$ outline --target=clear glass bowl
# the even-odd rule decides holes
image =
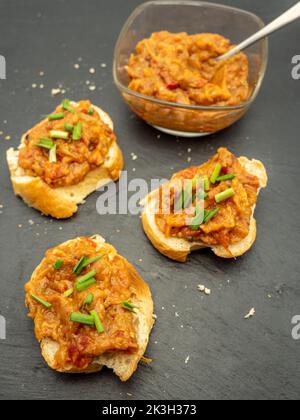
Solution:
[[[232,44],[237,44],[263,27],[264,23],[259,17],[246,11],[226,6],[206,2],[183,0],[160,0],[145,3],[136,8],[124,26],[117,42],[114,55],[114,80],[124,99],[131,109],[141,118],[151,125],[164,132],[178,136],[189,137],[196,137],[211,134],[230,126],[245,114],[257,96],[265,74],[268,58],[268,42],[266,38],[245,50],[249,61],[249,77],[250,95],[247,101],[235,106],[202,106],[186,105],[164,101],[138,93],[128,88],[129,80],[126,68],[130,56],[134,51],[136,46],[142,39],[150,37],[152,33],[164,30],[171,32],[185,32],[189,34],[206,33],[216,33],[222,35],[230,40]]]

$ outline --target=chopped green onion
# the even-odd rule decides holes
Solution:
[[[207,213],[204,219],[204,223],[206,223],[216,216],[219,213],[220,209],[221,208],[217,208],[208,212]]]
[[[97,274],[97,271],[95,270],[93,270],[83,276],[79,278],[78,279],[78,284],[79,284],[83,283],[92,278]]]
[[[63,260],[57,260],[54,264],[54,266],[53,266],[55,270],[59,270],[62,266],[64,262]]]
[[[91,293],[89,293],[85,298],[82,304],[82,308],[83,308],[87,305],[91,305],[94,299],[94,295]]]
[[[77,275],[79,275],[82,270],[82,265],[86,259],[86,257],[84,256],[80,258],[80,259],[77,263],[73,269],[73,272]]]
[[[103,333],[104,332],[104,328],[100,318],[96,310],[91,310],[90,313],[94,320],[94,323],[99,334]]]
[[[102,255],[97,256],[90,259],[86,259],[86,262],[85,260],[82,266],[82,268],[84,268],[90,264],[91,264],[98,261],[103,258],[106,254],[102,254]]]
[[[204,179],[204,187],[205,191],[209,191],[210,187],[210,182],[208,177],[206,176],[202,179]]]
[[[37,302],[41,304],[48,309],[50,309],[52,306],[53,305],[43,299],[33,294],[31,294],[31,297]]]
[[[92,108],[91,107],[88,111],[88,115],[91,116],[94,114],[94,109]]]
[[[215,184],[221,172],[222,168],[221,164],[218,163],[215,168],[211,176],[210,180],[212,184]]]
[[[226,175],[220,176],[217,178],[217,182],[219,182],[235,179],[236,177],[236,175],[232,174],[228,174]]]
[[[193,185],[193,181],[191,180],[187,182],[187,185],[183,193],[183,208],[186,209],[189,207],[192,201],[192,195]]]
[[[50,150],[54,145],[54,143],[51,139],[45,138],[41,138],[38,144],[39,147],[45,148]]]
[[[72,133],[74,128],[74,125],[69,123],[65,123],[64,126],[65,130]]]
[[[75,141],[77,141],[81,139],[82,129],[82,122],[81,124],[80,122],[76,124],[73,131],[72,138]]]
[[[82,314],[78,312],[72,312],[70,316],[70,321],[90,326],[94,326],[95,325],[94,321],[94,317],[89,315]]]
[[[82,283],[78,283],[78,281],[75,286],[77,291],[80,292],[84,291],[85,290],[98,282],[96,280],[95,278],[92,278]]]
[[[72,113],[75,113],[75,110],[72,106],[70,100],[66,99],[64,101],[63,99],[62,105],[63,109],[68,111]]]
[[[56,144],[50,149],[49,156],[49,162],[52,163],[56,163],[57,161],[56,148],[57,148]]]
[[[69,133],[65,131],[57,130],[51,130],[50,133],[50,137],[54,139],[63,139],[67,140],[69,135]]]
[[[197,231],[200,227],[204,220],[204,211],[203,204],[201,205],[197,205],[196,208],[196,214],[192,222],[191,227],[192,230]]]
[[[220,193],[215,196],[215,201],[218,203],[222,202],[234,196],[235,194],[235,193],[234,189],[230,188]]]
[[[62,112],[60,113],[54,113],[49,115],[48,118],[49,121],[58,120],[59,120],[64,118],[64,113]]]
[[[128,301],[123,301],[121,305],[122,305],[123,308],[131,312],[135,312],[134,309],[139,309],[139,307],[135,305]]]
[[[63,293],[63,296],[67,298],[71,296],[73,294],[74,290],[72,288]]]

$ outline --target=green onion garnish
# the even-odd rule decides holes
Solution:
[[[43,299],[33,294],[31,294],[31,297],[37,302],[41,304],[48,309],[52,307],[52,304],[51,304]]]
[[[54,266],[53,266],[55,270],[59,270],[62,266],[64,262],[63,260],[57,260],[54,264]]]
[[[63,99],[62,105],[63,109],[68,111],[72,113],[75,113],[75,110],[72,106],[70,100],[66,99],[64,101]]]
[[[82,304],[82,308],[83,308],[87,305],[91,305],[94,299],[94,295],[91,293],[89,293],[85,298]]]
[[[77,291],[80,292],[84,291],[85,290],[98,282],[96,280],[95,278],[92,278],[82,283],[78,283],[78,281],[75,286]]]
[[[212,184],[215,184],[217,180],[217,179],[220,175],[222,168],[221,164],[218,163],[215,168],[211,176],[210,180]]]
[[[218,203],[222,202],[234,196],[235,194],[235,193],[234,189],[230,188],[220,193],[215,196],[215,201]]]
[[[102,254],[102,255],[97,256],[90,259],[86,259],[86,262],[85,260],[82,266],[82,268],[84,268],[90,264],[91,264],[103,258],[106,254]]]
[[[73,272],[77,275],[79,275],[82,270],[82,265],[86,259],[86,257],[84,256],[80,258],[80,259],[77,263],[73,269]]]
[[[52,163],[56,163],[57,161],[56,148],[57,148],[56,144],[50,149],[49,156],[49,162]]]
[[[103,333],[104,332],[104,328],[102,324],[101,320],[96,310],[91,310],[90,313],[94,320],[94,323],[99,334]]]
[[[123,308],[131,312],[135,312],[134,309],[139,309],[138,306],[135,305],[128,301],[123,301],[122,304],[121,304]]]
[[[204,211],[203,204],[201,205],[197,205],[196,208],[196,214],[192,222],[191,227],[192,230],[197,231],[200,227],[204,220]]]
[[[97,274],[97,271],[95,270],[93,270],[83,276],[79,278],[78,279],[78,284],[79,284],[83,283],[92,278]]]
[[[74,125],[73,125],[69,123],[65,123],[64,126],[65,130],[72,133],[74,128]]]
[[[205,191],[209,191],[210,187],[210,182],[208,177],[206,176],[202,179],[204,179],[204,187]]]
[[[71,296],[73,294],[74,290],[72,288],[63,293],[63,296],[67,298]]]
[[[70,321],[90,326],[94,326],[95,325],[94,321],[94,317],[89,315],[82,314],[78,312],[72,312],[70,316]]]
[[[183,208],[186,209],[189,207],[192,202],[192,198],[193,182],[192,180],[191,180],[187,182],[187,185],[184,191],[183,196]]]
[[[60,113],[54,113],[49,115],[48,118],[49,121],[58,120],[59,120],[64,118],[64,113],[62,112]]]
[[[220,176],[217,178],[217,182],[219,182],[235,179],[236,177],[236,175],[232,174],[228,174],[226,175]]]
[[[63,139],[67,140],[69,135],[69,133],[65,131],[57,130],[51,130],[50,133],[50,137],[56,139]]]
[[[45,138],[41,138],[38,144],[39,147],[45,148],[50,150],[54,145],[54,143],[51,139]]]
[[[206,223],[216,216],[219,213],[220,209],[221,208],[217,208],[215,209],[210,211],[206,214],[204,219],[204,223]]]
[[[94,109],[92,108],[91,107],[88,111],[88,115],[91,116],[94,114]]]
[[[75,141],[77,141],[81,139],[82,129],[82,122],[81,124],[80,122],[76,124],[73,130],[72,139]]]

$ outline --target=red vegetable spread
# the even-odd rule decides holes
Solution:
[[[31,280],[26,286],[26,303],[29,309],[29,316],[35,320],[35,331],[37,339],[41,341],[45,338],[51,339],[59,344],[59,349],[55,357],[56,369],[59,370],[67,365],[83,371],[91,362],[93,358],[107,352],[122,351],[131,353],[136,351],[138,347],[134,325],[133,313],[121,306],[123,302],[129,302],[132,297],[134,279],[128,263],[121,257],[117,255],[113,256],[104,255],[101,259],[85,267],[79,275],[82,276],[94,269],[98,273],[94,275],[96,280],[95,284],[80,292],[76,291],[75,285],[79,277],[74,273],[73,269],[83,256],[90,258],[102,255],[104,251],[99,252],[94,241],[87,238],[80,239],[59,246],[48,251],[44,259]],[[70,316],[73,312],[89,315],[91,310],[96,310],[103,325],[104,333],[99,333],[96,328],[70,321]],[[33,299],[32,294],[52,305],[49,309]],[[83,307],[83,303],[88,294],[94,295],[92,303]],[[71,289],[75,290],[69,297],[65,297],[64,293]],[[59,269],[55,269],[54,265],[58,261],[63,262]]]
[[[258,190],[260,186],[258,178],[248,173],[242,166],[237,158],[225,148],[220,148],[215,156],[206,163],[198,167],[192,167],[174,175],[170,182],[169,189],[161,188],[159,207],[156,217],[157,225],[162,232],[169,237],[183,238],[192,241],[200,241],[208,245],[221,245],[227,248],[231,245],[243,239],[248,235],[253,208],[257,200]],[[178,183],[182,186],[186,180],[201,179],[207,176],[209,180],[218,164],[220,169],[219,176],[232,175],[233,179],[222,181],[211,182],[206,192],[207,196],[203,203],[206,215],[215,215],[207,222],[200,220],[194,227],[192,222],[196,212],[196,197],[192,195],[191,203],[179,212],[174,208],[178,200]],[[233,192],[229,198],[217,203],[216,198],[219,194],[228,190]],[[171,211],[165,212],[165,205],[169,201]],[[196,192],[193,186],[193,194]]]
[[[62,187],[77,184],[83,180],[90,171],[99,167],[102,165],[110,147],[116,139],[114,132],[102,121],[98,113],[92,107],[90,101],[80,101],[77,106],[72,107],[74,112],[69,111],[60,106],[56,109],[55,113],[63,113],[63,119],[51,120],[47,119],[34,127],[26,134],[25,141],[25,147],[22,147],[19,154],[19,166],[25,170],[28,175],[39,176],[51,187]],[[56,162],[49,161],[49,150],[39,146],[41,139],[49,139],[51,130],[57,130],[66,132],[65,123],[75,127],[79,122],[81,125],[80,136],[79,140],[73,140],[71,131],[66,139],[54,139],[52,140],[56,147]]]
[[[229,41],[220,35],[207,33],[192,35],[185,33],[171,33],[164,31],[155,33],[148,39],[144,39],[137,45],[135,53],[131,55],[128,65],[129,88],[142,94],[171,102],[193,105],[235,105],[247,100],[250,93],[248,82],[248,59],[244,53],[240,53],[229,59],[223,64],[216,63],[215,58],[229,51],[233,46]]]

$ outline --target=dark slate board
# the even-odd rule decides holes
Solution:
[[[9,143],[1,137],[1,225],[1,276],[0,313],[7,319],[7,339],[0,342],[0,397],[11,399],[80,399],[84,398],[103,399],[189,399],[299,398],[300,394],[299,357],[300,343],[291,338],[291,317],[300,312],[299,271],[300,212],[297,206],[300,174],[299,155],[299,130],[300,82],[291,78],[291,58],[299,52],[299,22],[273,36],[271,40],[270,63],[264,84],[256,103],[245,118],[230,129],[208,138],[191,141],[162,135],[158,140],[156,131],[131,115],[113,84],[111,72],[113,46],[124,21],[139,2],[135,0],[91,0],[87,2],[76,0],[53,0],[49,2],[37,0],[2,0],[0,4],[0,53],[7,58],[7,81],[0,81],[0,130],[13,138]],[[262,159],[268,168],[270,180],[269,188],[263,192],[257,208],[258,236],[254,249],[237,261],[222,261],[208,251],[195,253],[185,266],[169,261],[155,251],[145,237],[138,216],[98,216],[94,207],[99,193],[92,194],[74,219],[63,222],[51,221],[28,207],[13,195],[5,160],[5,152],[8,147],[17,145],[21,134],[55,106],[60,99],[51,97],[50,90],[59,83],[70,89],[66,95],[75,99],[88,98],[105,108],[114,119],[120,144],[124,152],[129,177],[169,177],[173,171],[187,166],[188,148],[192,148],[193,164],[204,162],[220,146],[227,146],[237,154]],[[130,382],[123,384],[107,369],[101,375],[82,376],[66,376],[54,373],[45,365],[33,333],[33,324],[25,315],[23,286],[47,248],[79,235],[89,235],[98,231],[136,266],[152,288],[158,319],[146,354],[154,359],[151,366],[142,365]],[[295,0],[275,0],[264,2],[257,0],[222,0],[226,3],[253,11],[268,21],[293,4]],[[211,297],[203,297],[196,289],[200,282],[213,289]],[[85,80],[96,80],[97,90],[91,93],[85,84]],[[253,305],[258,314],[248,322],[244,316]],[[81,69],[75,70],[73,66],[79,56],[83,58]],[[32,89],[32,83],[45,84],[44,89]],[[98,69],[95,77],[88,73],[90,66]],[[138,155],[138,160],[132,161],[131,152]],[[101,63],[107,63],[107,69],[100,68]],[[46,72],[44,77],[39,76],[40,71]]]

